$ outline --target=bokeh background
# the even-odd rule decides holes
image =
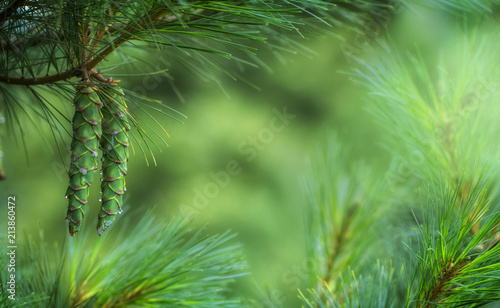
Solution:
[[[222,72],[212,72],[222,85],[209,81],[172,60],[167,72],[148,75],[156,70],[156,58],[145,53],[135,55],[148,61],[118,73],[137,75],[122,80],[123,87],[137,91],[158,100],[186,115],[180,123],[158,114],[154,115],[169,132],[168,147],[158,142],[161,152],[154,148],[157,166],[149,159],[149,166],[137,145],[129,161],[127,201],[122,215],[135,222],[151,208],[158,217],[166,220],[184,210],[192,214],[195,227],[207,226],[208,233],[220,233],[229,229],[237,233],[247,257],[250,275],[237,281],[232,292],[253,298],[264,297],[259,304],[267,308],[272,303],[288,307],[298,306],[297,289],[307,287],[307,273],[303,263],[305,256],[305,204],[300,181],[305,172],[305,162],[319,150],[333,131],[339,133],[344,142],[355,149],[355,155],[383,167],[389,156],[381,146],[381,133],[372,117],[365,109],[371,98],[348,74],[360,65],[349,59],[345,45],[356,46],[356,56],[363,58],[366,45],[376,45],[377,34],[363,29],[333,28],[331,34],[310,32],[306,38],[293,37],[307,52],[277,54],[267,51],[265,45],[257,45],[259,58],[267,66],[257,68],[222,59],[226,68],[239,73],[245,80],[234,81]],[[68,181],[63,163],[68,165],[69,157],[61,159],[51,133],[47,127],[36,128],[26,120],[23,141],[20,135],[10,135],[6,141],[4,162],[7,180],[0,183],[0,226],[5,226],[7,195],[16,195],[18,234],[37,235],[41,229],[49,242],[62,242],[69,234],[64,220],[67,204],[64,196]],[[439,47],[459,33],[453,15],[432,9],[405,8],[389,17],[387,25],[380,23],[380,31],[387,34],[401,51],[418,48],[426,58],[434,58],[439,52]],[[212,173],[223,172],[231,161],[237,162],[241,172],[229,178],[229,183],[214,189]],[[93,185],[84,227],[94,229],[98,208],[98,185]],[[269,135],[270,121],[284,108],[295,117],[280,131]],[[52,98],[69,118],[72,114],[70,104]],[[211,192],[201,206],[196,207],[194,201],[207,188]],[[252,138],[257,138],[258,146],[250,146]],[[70,136],[63,136],[66,144],[70,144]],[[148,124],[154,125],[153,121],[144,118]],[[105,232],[115,232],[113,227]]]

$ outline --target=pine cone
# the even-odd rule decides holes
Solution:
[[[120,87],[115,86],[106,93],[108,99],[104,100],[105,104],[102,110],[103,114],[101,148],[103,152],[102,165],[102,181],[101,185],[102,193],[102,204],[98,216],[97,232],[99,236],[114,222],[117,214],[121,213],[122,209],[123,195],[126,189],[125,176],[127,173],[127,164],[129,155],[128,148],[129,144],[128,133],[130,127],[128,123],[127,110],[127,106],[123,97],[123,92]]]
[[[89,187],[92,184],[94,173],[97,169],[98,159],[98,147],[101,136],[101,123],[102,115],[100,109],[101,103],[97,94],[92,86],[87,84],[82,84],[77,87],[77,91],[74,102],[75,108],[75,113],[73,119],[73,138],[71,146],[72,158],[69,173],[70,182],[67,191],[66,196],[69,200],[68,210],[66,219],[69,223],[69,232],[72,237],[78,232],[85,214],[87,200],[89,195]]]

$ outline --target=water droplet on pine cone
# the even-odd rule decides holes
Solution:
[[[103,234],[104,230],[104,229],[102,226],[98,228],[97,231],[98,235],[101,236]]]
[[[103,171],[102,170],[98,173],[101,175],[103,175]]]
[[[98,201],[101,202],[102,202],[102,198],[99,198]]]
[[[87,169],[85,168],[80,168],[79,171],[81,174],[86,175],[87,173]]]

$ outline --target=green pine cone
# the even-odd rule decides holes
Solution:
[[[102,165],[102,181],[101,185],[102,193],[102,204],[98,216],[97,232],[99,236],[115,221],[116,215],[122,212],[121,207],[124,193],[126,189],[125,176],[127,173],[127,163],[129,155],[128,148],[129,143],[128,134],[129,126],[126,111],[127,107],[123,97],[123,92],[118,86],[114,86],[108,93],[104,93],[108,99],[103,100],[105,104],[102,110],[103,117],[102,128],[101,148],[103,152]]]
[[[101,103],[97,94],[92,86],[84,84],[77,86],[77,92],[74,100],[75,112],[73,119],[73,138],[71,146],[72,160],[69,171],[70,182],[67,191],[66,196],[69,200],[67,215],[66,219],[69,223],[69,232],[72,237],[78,232],[85,213],[87,200],[89,195],[89,187],[92,184],[94,173],[97,169],[98,163],[98,147],[101,136],[101,123],[102,115],[100,109]]]

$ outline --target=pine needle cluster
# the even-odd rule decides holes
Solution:
[[[151,214],[147,214],[136,226],[130,228],[125,221],[117,231],[118,236],[105,235],[98,241],[85,230],[79,237],[68,241],[63,245],[48,245],[42,235],[22,243],[23,251],[18,252],[17,269],[22,272],[16,273],[18,282],[15,302],[10,300],[4,282],[9,281],[3,276],[9,273],[2,268],[6,264],[3,256],[1,267],[2,283],[0,291],[2,307],[187,307],[241,307],[242,300],[232,296],[229,289],[235,278],[245,275],[246,267],[240,244],[234,243],[234,235],[229,233],[211,236],[206,236],[204,230],[193,231],[186,219],[177,217],[166,223],[153,218]]]

